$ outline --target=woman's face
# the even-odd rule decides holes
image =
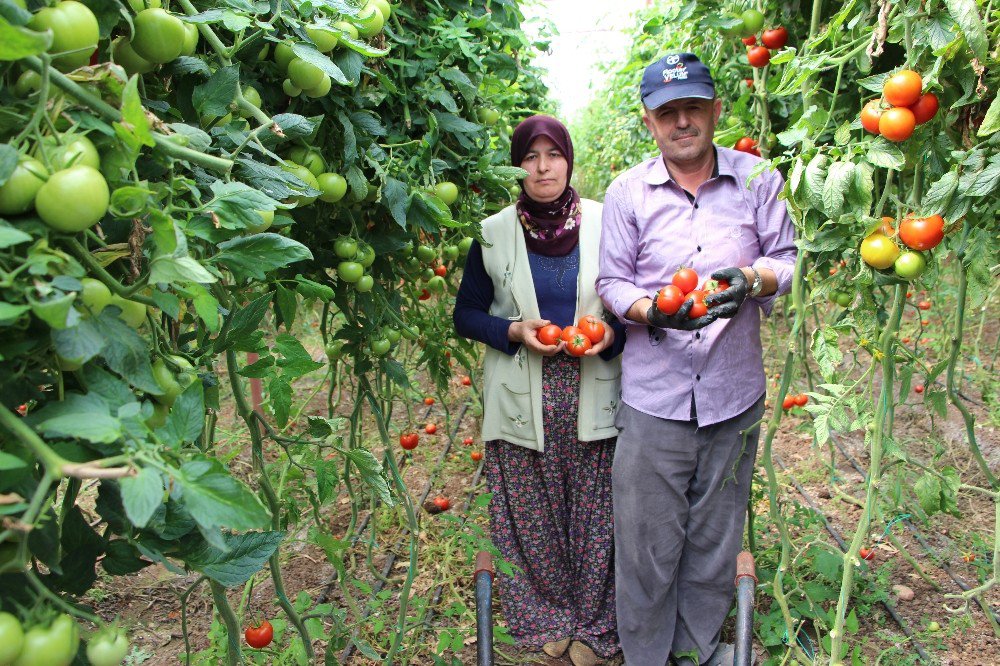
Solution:
[[[567,187],[568,162],[560,150],[548,137],[540,136],[532,142],[527,153],[519,166],[529,172],[523,183],[524,190],[530,198],[541,203],[546,203],[554,201],[560,197]]]

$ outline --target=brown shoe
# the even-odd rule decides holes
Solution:
[[[561,657],[565,652],[570,643],[571,638],[566,638],[559,640],[545,643],[542,649],[547,655],[556,658]]]
[[[584,643],[579,641],[574,641],[570,644],[569,651],[569,656],[571,661],[574,666],[600,666],[606,663],[604,659],[600,658],[591,648]]]

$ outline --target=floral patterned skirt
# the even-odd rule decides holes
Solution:
[[[513,576],[498,574],[500,605],[510,634],[520,646],[534,647],[569,637],[587,643],[599,656],[608,658],[619,652],[614,591],[613,519],[611,473],[616,438],[583,443],[576,438],[580,372],[579,360],[564,354],[543,358],[543,419],[545,451],[540,453],[502,440],[487,441],[485,445],[485,469],[492,498],[489,509],[492,540],[504,559],[516,567]]]

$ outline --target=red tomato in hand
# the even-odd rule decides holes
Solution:
[[[425,427],[425,432],[430,435],[432,435],[436,433],[437,429],[436,425],[432,423],[431,424],[427,424]]]
[[[673,315],[679,310],[685,299],[684,292],[676,286],[672,284],[664,287],[658,292],[656,300],[656,305],[659,311],[667,315]]]
[[[545,345],[554,345],[559,342],[562,332],[561,328],[553,324],[550,324],[539,329],[537,333],[538,340]]]
[[[788,32],[783,26],[779,26],[770,30],[766,30],[762,33],[761,40],[762,45],[769,49],[776,50],[782,48],[787,43],[788,37]]]
[[[783,401],[782,406],[784,410],[788,410],[795,406],[795,396],[791,395],[786,395]]]
[[[688,316],[691,320],[706,315],[708,311],[708,309],[704,302],[705,297],[709,294],[703,290],[695,290],[690,292],[686,295],[686,299],[693,300],[694,303],[689,312]]]
[[[247,644],[256,649],[264,648],[271,643],[273,638],[273,628],[269,621],[265,620],[257,627],[251,626],[245,630],[245,637]]]
[[[584,335],[589,339],[592,344],[598,344],[604,339],[605,333],[605,327],[603,322],[595,316],[591,315],[586,315],[580,319],[577,325]]]
[[[933,215],[926,218],[906,218],[899,224],[899,239],[906,245],[912,249],[924,251],[936,247],[944,239],[944,219],[939,215]]]
[[[680,268],[674,275],[671,282],[674,286],[678,287],[685,295],[697,288],[699,278],[696,272],[690,268]]]
[[[592,348],[591,340],[581,332],[574,335],[567,343],[567,351],[572,355],[578,357],[584,355],[585,352]]]
[[[563,329],[560,335],[560,339],[568,344],[573,337],[577,335],[582,335],[582,331],[578,327],[570,325]]]

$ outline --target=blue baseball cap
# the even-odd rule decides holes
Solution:
[[[665,56],[645,69],[640,88],[640,93],[643,104],[651,110],[676,99],[687,98],[713,99],[715,95],[714,82],[707,67],[693,53],[673,53]]]

